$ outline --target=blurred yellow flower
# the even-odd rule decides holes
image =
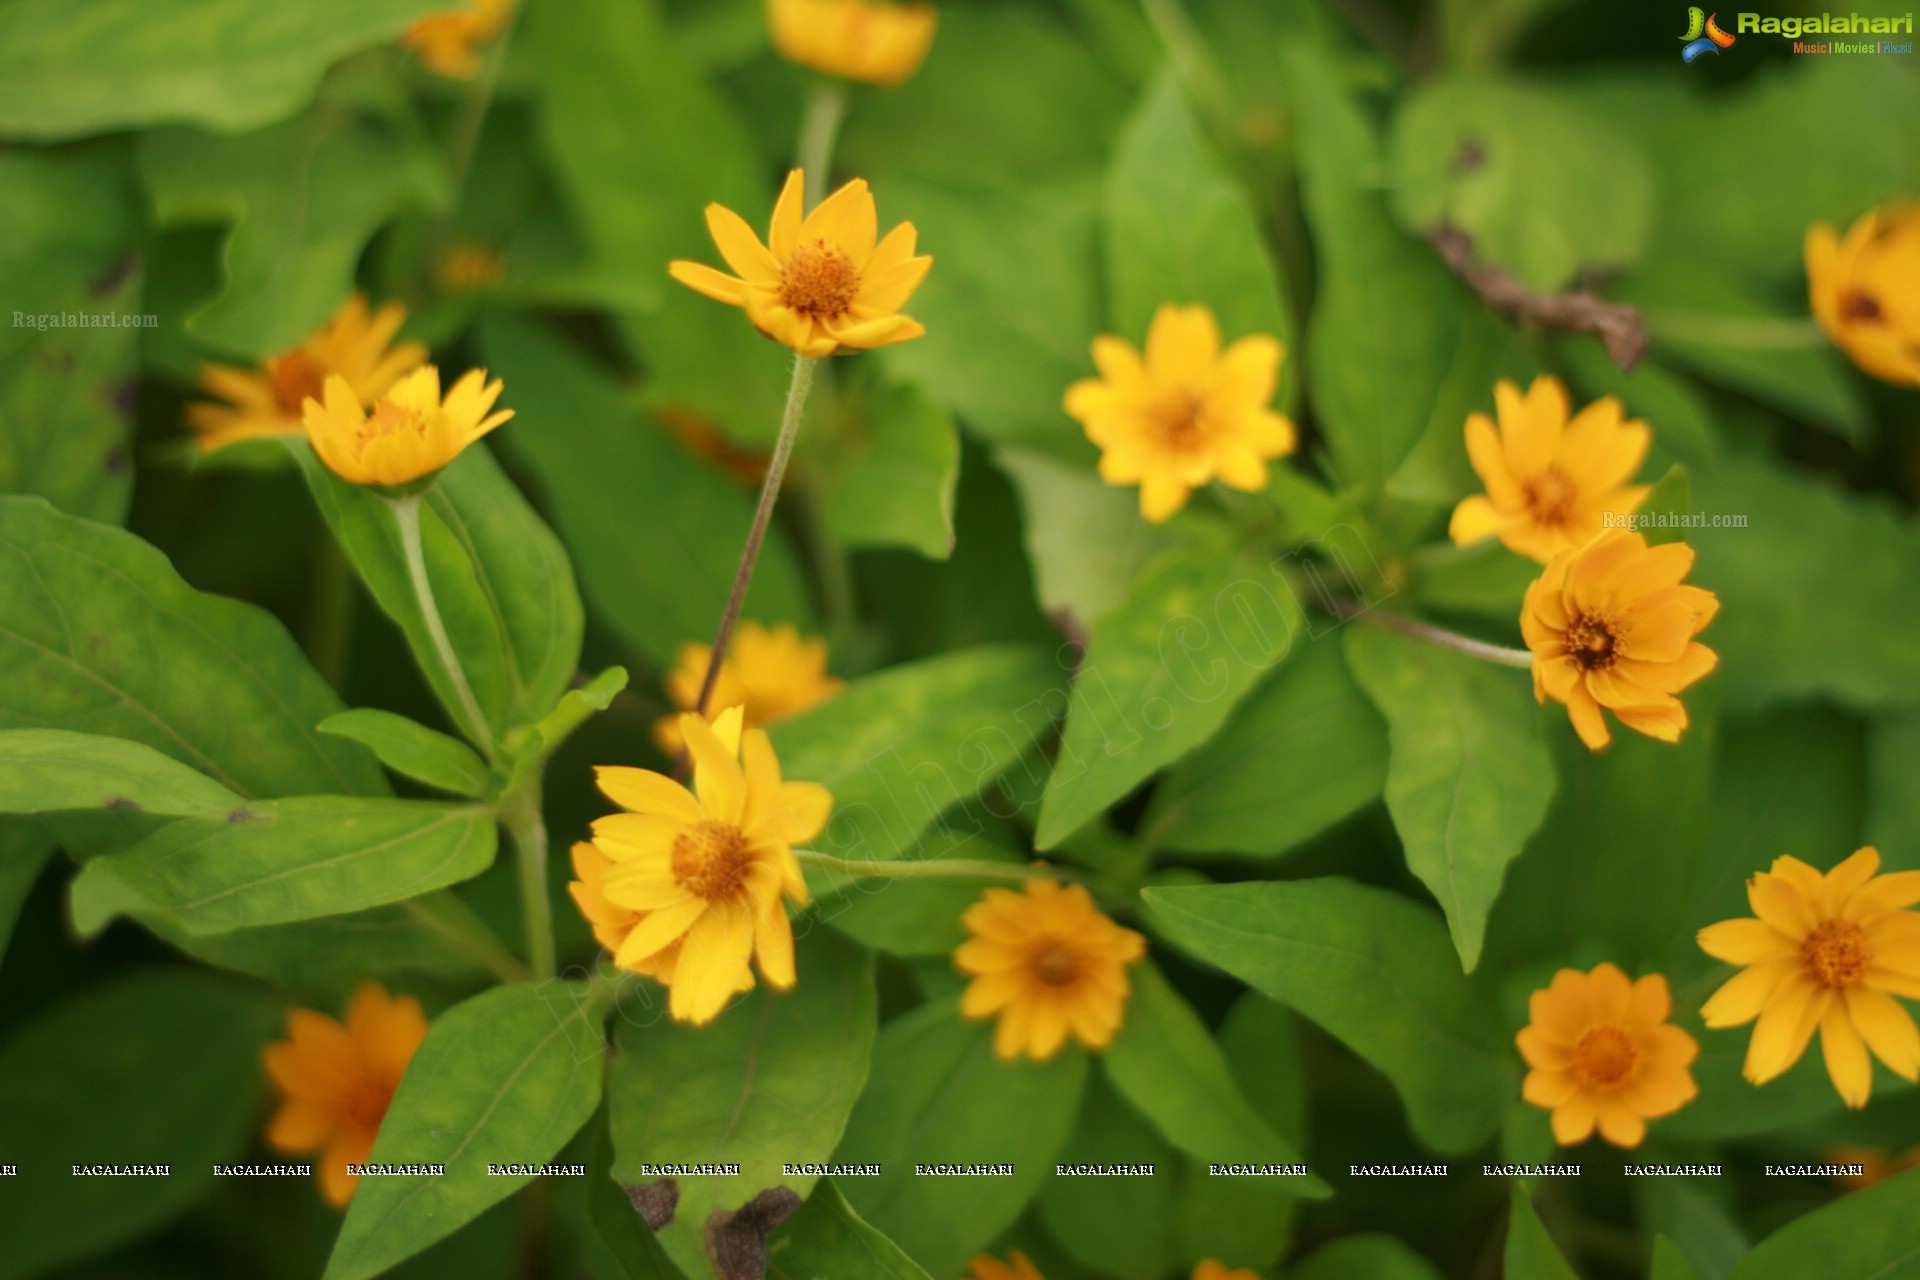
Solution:
[[[1804,246],[1811,307],[1820,327],[1861,369],[1878,378],[1897,385],[1920,386],[1920,203],[1872,210],[1856,221],[1842,240],[1829,225],[1819,224],[1809,229]]]
[[[1920,912],[1905,909],[1920,901],[1920,870],[1876,875],[1881,862],[1876,850],[1866,846],[1824,875],[1790,855],[1776,858],[1768,872],[1757,873],[1748,880],[1748,898],[1755,915],[1717,923],[1699,931],[1698,944],[1711,956],[1744,969],[1716,992],[1701,1010],[1706,1025],[1717,1030],[1757,1020],[1743,1069],[1747,1079],[1758,1086],[1776,1078],[1797,1061],[1818,1029],[1827,1071],[1848,1108],[1865,1107],[1872,1088],[1871,1052],[1904,1080],[1920,1079],[1920,1032],[1896,996],[1920,999]]]
[[[1584,1142],[1597,1126],[1602,1137],[1617,1147],[1632,1148],[1645,1138],[1646,1120],[1672,1114],[1698,1094],[1689,1069],[1699,1047],[1687,1032],[1670,1024],[1671,1002],[1667,981],[1657,973],[1632,982],[1615,965],[1603,963],[1589,973],[1560,969],[1548,988],[1531,993],[1530,1022],[1515,1038],[1529,1069],[1521,1091],[1526,1102],[1550,1111],[1555,1140],[1563,1146]]]
[[[710,298],[743,308],[759,330],[806,357],[893,345],[924,335],[924,325],[899,312],[927,274],[933,258],[915,255],[917,233],[912,223],[902,223],[877,242],[877,211],[865,180],[851,180],[802,219],[804,172],[795,168],[789,176],[774,209],[767,244],[763,245],[743,218],[716,203],[706,207],[707,225],[723,258],[741,277],[732,277],[702,264],[677,259],[669,265],[672,277]]]
[[[1085,887],[1038,879],[1027,881],[1023,892],[992,887],[961,918],[972,937],[955,951],[955,966],[973,978],[962,996],[961,1012],[975,1019],[997,1016],[994,1045],[996,1056],[1010,1060],[1024,1053],[1038,1061],[1052,1058],[1070,1033],[1088,1048],[1105,1048],[1120,1027],[1130,986],[1125,967],[1145,955],[1145,938],[1102,915]]]
[[[461,0],[455,7],[418,20],[402,35],[401,42],[416,51],[424,65],[437,74],[450,78],[470,79],[481,69],[478,49],[499,34],[513,11],[513,0]]]
[[[653,408],[653,416],[693,455],[711,464],[737,482],[757,489],[763,480],[769,463],[769,454],[737,447],[709,420],[697,412],[672,405],[658,405]]]
[[[735,992],[751,988],[750,959],[774,988],[789,989],[796,980],[791,928],[782,897],[804,905],[809,895],[792,843],[811,839],[824,830],[833,800],[818,784],[785,781],[765,731],[743,729],[743,708],[729,708],[711,725],[691,713],[682,717],[681,729],[693,760],[693,790],[656,771],[604,766],[596,771],[600,790],[627,811],[594,821],[592,844],[612,865],[597,869],[577,863],[595,910],[588,915],[604,945],[617,936],[620,924],[601,905],[631,910],[637,916],[613,950],[617,966],[660,977],[671,986],[670,1012],[677,1020],[704,1024],[718,1015]],[[680,951],[660,973],[655,959],[677,943]]]
[[[708,704],[715,707],[743,706],[747,728],[763,727],[828,699],[840,691],[844,682],[827,674],[827,649],[824,639],[803,637],[791,624],[780,623],[770,629],[755,621],[744,621],[736,628]],[[682,644],[675,669],[665,679],[666,694],[681,712],[691,711],[697,702],[713,647],[705,643]],[[682,747],[678,712],[659,718],[655,724],[656,740],[668,755],[677,755]]]
[[[938,16],[932,5],[875,3],[870,0],[768,0],[768,18],[775,46],[786,60],[830,75],[885,86],[896,86],[911,77],[923,64],[935,35]]]
[[[349,482],[367,485],[402,486],[440,470],[477,440],[514,415],[512,409],[489,413],[503,386],[499,379],[487,384],[484,370],[470,370],[441,398],[438,369],[427,364],[406,377],[375,403],[370,411],[364,410],[345,380],[337,375],[327,377],[324,403],[309,397],[305,409],[305,426],[315,452],[330,469]]]
[[[327,376],[341,376],[360,405],[369,405],[427,357],[427,349],[417,342],[391,343],[406,318],[405,308],[391,302],[370,313],[366,299],[356,292],[324,327],[293,349],[250,369],[216,364],[202,366],[200,385],[226,403],[198,401],[187,406],[187,422],[196,431],[200,449],[210,452],[242,439],[301,434],[304,401],[322,396]]]
[[[262,1060],[281,1101],[266,1129],[266,1141],[275,1149],[292,1154],[318,1153],[317,1172],[323,1195],[335,1208],[345,1208],[359,1179],[347,1167],[366,1162],[406,1066],[427,1034],[428,1023],[418,1002],[409,996],[391,996],[377,984],[365,983],[356,991],[342,1022],[313,1010],[293,1009],[287,1015],[288,1038],[265,1046]]]
[[[1898,1153],[1888,1149],[1853,1145],[1842,1145],[1829,1148],[1822,1153],[1822,1163],[1837,1166],[1859,1165],[1861,1172],[1857,1174],[1833,1174],[1833,1181],[1847,1191],[1863,1190],[1920,1166],[1920,1146],[1910,1147]]]
[[[1205,1259],[1196,1265],[1189,1280],[1262,1280],[1257,1272],[1247,1268],[1230,1269],[1216,1259]]]
[[[1605,396],[1570,417],[1569,395],[1558,378],[1545,375],[1536,378],[1524,396],[1513,383],[1501,380],[1494,390],[1499,426],[1482,413],[1471,413],[1464,429],[1469,458],[1487,492],[1464,499],[1453,512],[1448,535],[1462,545],[1496,534],[1509,549],[1545,564],[1562,551],[1582,545],[1604,529],[1603,513],[1626,516],[1643,502],[1650,487],[1626,484],[1643,464],[1651,436],[1645,423],[1626,420],[1620,402]]]
[[[1112,485],[1138,484],[1141,515],[1155,523],[1165,521],[1185,505],[1192,490],[1215,478],[1235,489],[1258,492],[1268,485],[1267,460],[1292,452],[1298,437],[1292,421],[1269,410],[1284,352],[1280,342],[1264,334],[1244,337],[1222,351],[1218,324],[1207,306],[1160,306],[1149,328],[1144,357],[1123,339],[1109,335],[1096,338],[1091,349],[1101,377],[1075,382],[1066,393],[1063,406],[1101,450],[1100,477]]]
[[[1628,727],[1667,742],[1677,741],[1688,722],[1685,708],[1674,695],[1710,673],[1718,662],[1716,653],[1693,638],[1716,614],[1720,603],[1711,591],[1680,584],[1693,564],[1694,552],[1682,542],[1650,547],[1638,532],[1614,531],[1602,534],[1580,549],[1561,552],[1527,591],[1520,618],[1522,633],[1533,656],[1534,690],[1540,703],[1550,696],[1566,705],[1574,728],[1588,748],[1599,750],[1611,741],[1602,708],[1610,710]]]
[[[505,273],[505,263],[499,252],[482,242],[474,240],[457,240],[443,251],[436,266],[436,277],[441,288],[449,292],[476,292],[491,289],[499,284]]]
[[[988,1255],[978,1255],[971,1260],[967,1274],[962,1280],[1045,1280],[1024,1254],[1017,1249],[1008,1253],[1009,1260],[1004,1263]]]

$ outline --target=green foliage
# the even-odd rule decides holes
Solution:
[[[1511,1212],[1504,1255],[1504,1275],[1514,1280],[1578,1280],[1577,1275],[1568,1264],[1540,1221],[1524,1185],[1516,1182],[1511,1193]]]
[[[805,1205],[770,1241],[768,1267],[769,1280],[807,1280],[830,1273],[845,1280],[929,1280],[928,1273],[856,1213],[833,1182],[825,1181],[816,1188]]]
[[[1429,1262],[1391,1236],[1363,1234],[1348,1237],[1322,1246],[1304,1259],[1292,1273],[1295,1280],[1439,1280],[1440,1272]]]
[[[1902,1280],[1916,1273],[1916,1260],[1920,1258],[1920,1214],[1916,1214],[1916,1197],[1920,1197],[1920,1174],[1909,1171],[1801,1217],[1763,1241],[1734,1268],[1730,1280],[1787,1280],[1791,1277],[1817,1273],[1884,1277],[1888,1280]]]
[[[488,790],[487,764],[467,744],[397,714],[367,707],[331,716],[317,726],[321,732],[357,741],[373,752],[387,768],[441,791],[471,798],[482,798]]]
[[[0,730],[0,812],[32,813],[121,810],[179,817],[220,818],[244,806],[242,797],[155,750],[125,739],[53,730]]]
[[[1650,1280],[1699,1280],[1699,1273],[1678,1246],[1665,1236],[1659,1236],[1655,1239]]]
[[[960,465],[960,441],[954,422],[946,410],[911,384],[884,387],[852,412],[844,412],[835,434],[802,460],[820,472],[815,484],[829,532],[845,548],[902,545],[933,559],[944,560],[954,552],[954,500]]]

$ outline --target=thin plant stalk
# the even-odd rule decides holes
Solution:
[[[549,837],[542,813],[540,784],[537,773],[501,816],[514,842],[529,961],[536,981],[553,977],[557,969],[556,948],[550,899],[548,866]]]
[[[807,99],[797,146],[796,165],[805,172],[804,202],[809,211],[824,197],[838,132],[845,118],[848,104],[848,88],[840,81],[822,80],[811,89]]]
[[[498,750],[488,723],[479,705],[452,645],[434,597],[424,558],[420,518],[421,494],[409,494],[389,499],[400,533],[402,548],[412,587],[440,665],[453,690],[462,727],[490,760],[497,759]]]
[[[872,861],[847,860],[813,850],[795,850],[795,855],[802,864],[826,872],[854,878],[963,878],[1000,880],[1022,882],[1033,879],[1073,879],[1071,875],[1054,868],[1037,865],[1019,865],[985,860],[943,859]]]
[[[1330,607],[1342,619],[1393,630],[1500,665],[1522,669],[1530,669],[1535,659],[1530,651],[1505,647],[1478,640],[1404,615],[1379,609],[1367,609],[1346,601],[1334,601]]]

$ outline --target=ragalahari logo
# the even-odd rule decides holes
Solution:
[[[1680,38],[1686,42],[1681,52],[1684,61],[1690,64],[1705,53],[1718,53],[1719,49],[1727,47],[1734,43],[1735,37],[1718,26],[1716,20],[1718,14],[1708,15],[1698,6],[1688,8],[1688,28]]]

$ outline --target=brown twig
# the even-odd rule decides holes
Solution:
[[[1500,268],[1473,262],[1473,237],[1455,227],[1443,224],[1430,231],[1428,239],[1451,270],[1479,294],[1488,306],[1510,321],[1555,330],[1590,333],[1600,339],[1610,358],[1623,371],[1630,371],[1644,355],[1650,342],[1644,319],[1636,306],[1599,299],[1584,286],[1568,292],[1546,294],[1526,287]]]

